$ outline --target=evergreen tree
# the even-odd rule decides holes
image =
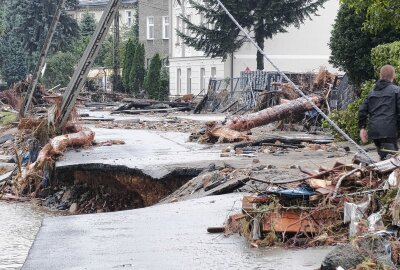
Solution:
[[[161,81],[160,85],[159,100],[165,101],[163,100],[168,100],[169,96],[169,74],[168,70],[165,66],[161,68],[160,82]]]
[[[122,76],[122,80],[125,91],[130,92],[131,92],[131,87],[133,83],[131,83],[130,79],[132,67],[134,61],[136,48],[137,46],[137,42],[132,40],[133,39],[129,39],[126,45],[125,54],[123,64]]]
[[[14,26],[19,24],[22,19],[18,13],[13,13],[11,3],[8,1],[4,7],[4,22],[3,20],[4,34],[0,38],[0,53],[3,57],[0,57],[0,69],[2,77],[4,78],[9,86],[13,83],[25,78],[28,72],[27,63],[27,55],[24,49],[21,39],[17,36],[11,34]]]
[[[36,64],[39,53],[42,48],[49,27],[53,19],[54,14],[59,2],[48,0],[23,0],[17,1],[1,0],[1,8],[3,20],[2,22],[3,34],[0,33],[0,51],[2,55],[0,62],[0,71],[4,78],[9,84],[24,78],[29,73],[33,70]],[[79,34],[77,22],[63,11],[50,48],[50,54],[55,51],[72,49],[71,48]],[[67,0],[68,6],[72,7],[76,4],[76,0]]]
[[[361,13],[356,14],[355,10],[343,4],[340,7],[332,32],[329,45],[331,50],[331,54],[330,61],[335,67],[343,69],[349,76],[353,83],[360,85],[360,84],[369,79],[374,78],[374,68],[371,62],[371,49],[381,44],[390,42],[400,40],[400,33],[394,27],[388,28],[378,33],[372,34],[362,29],[365,18],[365,14]]]
[[[161,62],[160,55],[157,53],[151,60],[146,77],[144,82],[144,86],[145,92],[149,98],[154,99],[160,99],[161,79],[160,81],[161,69],[162,63]]]
[[[96,23],[95,19],[92,15],[87,12],[83,14],[82,19],[79,25],[80,31],[81,36],[85,38],[88,37],[90,38],[92,36],[96,29]]]
[[[31,55],[40,51],[41,49],[49,27],[51,23],[56,9],[58,5],[59,1],[47,0],[21,0],[17,1],[13,1],[10,11],[14,16],[20,15],[21,19],[18,24],[14,25],[10,34],[19,36],[28,54]],[[51,50],[52,51],[64,50],[70,48],[73,42],[75,41],[79,34],[77,22],[64,11],[60,17],[59,23],[53,38]],[[68,2],[70,6],[75,4],[73,0]]]
[[[275,34],[286,32],[289,26],[299,27],[306,19],[311,17],[327,0],[267,0],[263,1],[257,0],[248,0],[244,1],[230,0],[226,0],[222,2],[239,23],[241,25],[250,32],[254,32],[254,36],[255,40],[262,50],[264,47],[264,43],[265,39],[271,39]],[[194,24],[186,18],[182,18],[189,32],[188,34],[178,30],[178,35],[182,38],[184,43],[197,49],[205,52],[207,56],[216,57],[225,57],[229,54],[239,49],[246,40],[237,27],[219,5],[216,0],[206,0],[202,1],[188,0],[197,13],[203,14],[204,21],[199,25]],[[257,51],[257,70],[264,70],[264,57]]]
[[[130,80],[131,87],[130,89],[132,90],[134,94],[139,94],[143,87],[144,80],[145,76],[145,52],[144,45],[142,44],[138,44],[135,51],[134,58],[131,69],[130,73],[130,77],[129,82]]]
[[[74,71],[74,67],[77,61],[76,56],[71,52],[58,52],[48,58],[47,65],[42,81],[48,88],[53,87],[59,84],[63,86],[67,86],[72,76]]]

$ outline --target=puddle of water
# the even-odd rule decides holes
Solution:
[[[0,269],[3,270],[20,269],[24,262],[41,224],[42,219],[50,214],[40,212],[31,208],[30,203],[9,203],[0,201]]]

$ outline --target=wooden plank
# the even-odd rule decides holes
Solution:
[[[302,232],[314,233],[320,231],[323,227],[328,226],[340,219],[340,215],[336,215],[335,210],[333,209],[323,209],[315,212],[309,211],[282,210],[278,213],[274,212],[267,213],[263,220],[262,229],[264,232],[268,232],[272,231],[277,232],[289,232],[293,233]]]
[[[392,159],[382,161],[368,165],[367,169],[372,170],[381,173],[386,173],[390,172],[394,170],[398,167],[400,167],[400,161],[398,158],[394,157],[395,158],[390,158]]]
[[[250,180],[250,178],[246,176],[244,177],[238,178],[230,180],[216,187],[211,190],[207,191],[204,195],[207,196],[216,195],[220,195],[230,193],[243,186]]]
[[[255,209],[253,202],[253,199],[257,196],[244,196],[242,200],[242,212],[245,213],[250,213],[254,211]]]

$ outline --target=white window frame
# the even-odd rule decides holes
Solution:
[[[187,68],[187,94],[191,94],[192,90],[191,92],[192,88],[192,72],[191,68]]]
[[[147,19],[147,40],[152,40],[156,39],[154,37],[155,32],[154,34],[155,27],[154,29],[154,16],[148,16]],[[152,19],[152,23],[150,23],[150,19]],[[152,37],[151,35],[152,33]]]
[[[126,24],[129,28],[130,27],[133,25],[133,18],[132,14],[133,12],[131,10],[127,10],[125,14],[126,14]]]
[[[169,20],[169,16],[163,16],[162,19],[162,35],[163,39],[167,40],[168,39],[170,38],[170,34],[169,31],[170,33],[169,27],[170,23]]]
[[[181,79],[182,77],[181,68],[178,68],[177,71],[177,95],[180,95],[182,86],[181,81],[182,81]]]

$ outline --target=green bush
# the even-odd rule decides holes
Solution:
[[[371,60],[375,68],[375,70],[378,75],[380,67],[384,65],[389,64],[394,66],[397,74],[400,74],[400,41],[396,41],[396,42],[379,45],[371,50]]]
[[[375,83],[373,80],[365,82],[362,86],[361,90],[361,94],[360,98],[349,104],[346,110],[338,111],[332,111],[329,115],[330,118],[346,133],[354,140],[359,143],[361,142],[359,137],[358,118],[358,112],[359,108],[373,88]],[[343,140],[341,136],[334,128],[330,126],[328,122],[324,120],[323,123],[323,127],[327,128],[332,131],[336,139]]]

